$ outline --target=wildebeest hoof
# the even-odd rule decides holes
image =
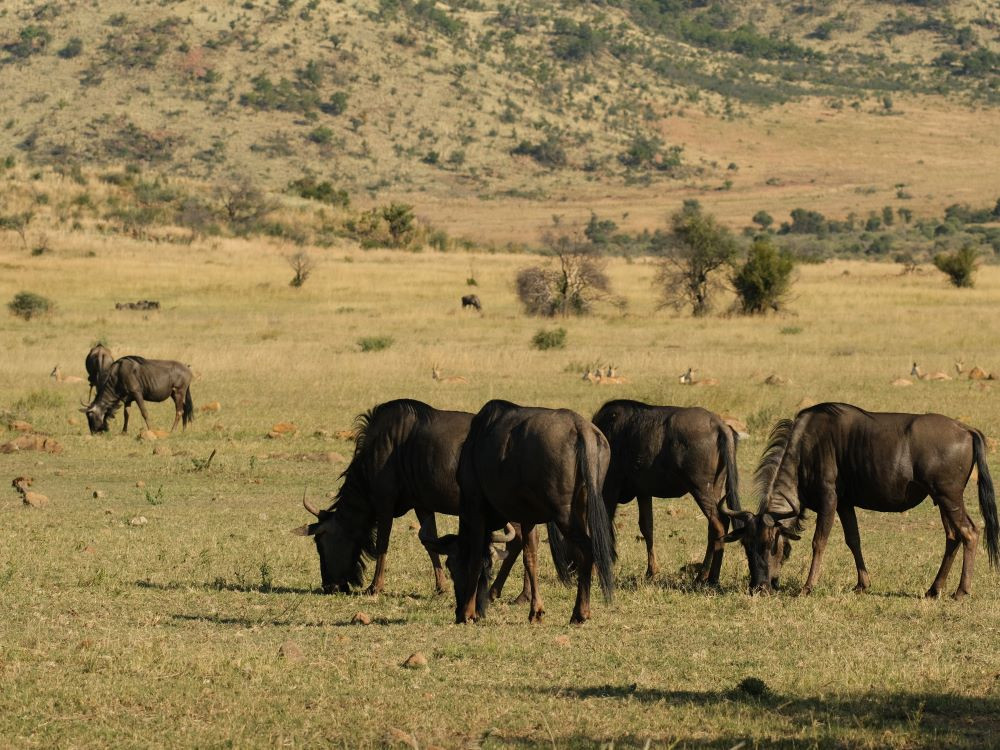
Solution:
[[[868,587],[861,584],[857,584],[853,589],[853,592],[857,594],[861,594],[866,592]]]
[[[516,598],[511,601],[511,605],[515,605],[527,603],[530,601],[530,597],[528,593],[522,591]]]
[[[377,596],[381,591],[373,585],[365,589],[363,593],[366,596]]]
[[[575,625],[580,625],[585,624],[589,620],[589,616],[585,616],[578,613],[574,613],[570,620],[570,624]]]
[[[544,610],[539,610],[529,612],[529,623],[537,624],[541,624],[544,614]]]
[[[801,596],[807,596],[811,594],[812,592],[812,588],[807,586],[804,586],[800,591],[798,595]]]
[[[925,594],[925,599],[938,599],[940,595],[938,589],[930,588]]]
[[[653,579],[656,575],[657,571],[655,568],[647,568],[645,575],[645,579],[649,580]]]
[[[955,601],[959,601],[963,599],[970,593],[961,589],[957,589],[954,593],[951,598]]]

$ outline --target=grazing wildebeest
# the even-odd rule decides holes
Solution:
[[[90,386],[88,393],[89,399],[94,389],[98,388],[100,380],[104,373],[110,366],[114,360],[112,353],[109,349],[102,344],[99,343],[90,350],[85,359],[85,365]]]
[[[138,405],[147,429],[151,429],[145,402],[162,402],[171,397],[175,405],[175,417],[171,430],[175,429],[179,421],[183,420],[183,428],[194,418],[193,404],[190,392],[191,372],[187,366],[177,361],[161,360],[149,360],[139,356],[129,355],[114,361],[106,371],[98,386],[93,402],[81,409],[87,416],[91,434],[108,430],[108,422],[122,402],[124,412],[123,433],[128,431],[128,407],[133,401]]]
[[[530,588],[529,622],[541,622],[544,610],[538,587],[535,524],[549,523],[549,541],[559,577],[566,581],[571,573],[567,550],[559,546],[560,539],[570,541],[579,583],[571,623],[581,623],[589,619],[591,578],[595,564],[604,596],[610,601],[613,589],[614,538],[600,492],[611,456],[607,441],[595,426],[573,411],[518,406],[509,402],[496,400],[488,402],[474,418],[459,461],[458,478],[461,494],[458,535],[424,539],[425,544],[447,556],[456,594],[456,622],[473,621],[484,615],[488,605],[487,585],[490,570],[489,533],[509,522],[519,522],[524,539],[523,557]]]
[[[647,548],[647,577],[654,576],[657,568],[653,544],[652,497],[675,498],[690,493],[708,520],[707,550],[696,583],[717,584],[724,552],[723,540],[729,528],[729,517],[719,514],[717,507],[720,499],[724,499],[731,511],[739,511],[735,432],[717,415],[699,407],[653,406],[631,400],[614,400],[604,403],[591,420],[607,437],[611,450],[611,463],[602,489],[609,517],[613,520],[617,506],[637,498],[639,509],[639,527]]]
[[[461,296],[462,308],[464,309],[468,307],[472,307],[481,312],[481,303],[477,295],[473,294],[468,295]]]
[[[856,591],[865,591],[871,582],[862,555],[855,508],[891,512],[907,511],[930,495],[939,509],[946,536],[945,552],[938,573],[926,595],[934,598],[942,592],[960,542],[964,549],[961,579],[953,598],[961,598],[970,592],[978,532],[963,503],[963,493],[974,466],[978,469],[979,506],[985,523],[985,543],[992,568],[1000,565],[1000,529],[982,432],[940,414],[871,413],[843,403],[824,403],[800,411],[794,420],[782,420],[775,426],[756,473],[756,487],[762,499],[758,513],[727,511],[720,502],[720,511],[745,523],[727,536],[726,541],[742,539],[749,558],[751,591],[775,588],[782,563],[791,549],[786,538],[798,540],[802,515],[807,508],[817,513],[811,568],[801,593],[810,593],[819,579],[823,555],[835,513],[840,517],[847,545],[853,554],[858,576]]]
[[[361,585],[367,559],[376,558],[375,576],[365,593],[376,594],[383,590],[386,559],[393,520],[413,509],[420,521],[422,534],[437,535],[434,512],[457,516],[459,509],[459,489],[456,476],[460,451],[473,417],[471,413],[439,410],[419,401],[403,399],[380,404],[357,418],[354,456],[342,476],[344,480],[332,507],[319,511],[306,502],[305,506],[318,520],[294,531],[299,534],[314,536],[320,564],[323,589],[325,593],[344,592]],[[445,577],[437,552],[427,549],[434,569],[436,587],[439,592],[445,591]],[[515,542],[509,529],[500,542]]]

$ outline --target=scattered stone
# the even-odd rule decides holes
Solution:
[[[901,377],[890,381],[890,385],[899,387],[912,386],[913,384],[912,380],[905,378]]]
[[[566,635],[559,635],[554,638],[555,644],[560,646],[565,647],[570,645],[570,638]]]
[[[313,436],[317,438],[326,438],[330,437],[330,432],[324,429],[320,429],[313,432]]]
[[[403,667],[412,669],[427,668],[428,666],[428,661],[426,657],[423,653],[418,651],[410,655],[402,664]]]
[[[8,454],[23,451],[40,451],[52,453],[58,453],[62,451],[62,446],[50,437],[33,433],[21,435],[14,439],[0,446],[0,453]]]
[[[351,624],[356,624],[366,626],[371,624],[371,617],[366,613],[361,611],[357,611],[354,615],[351,620]]]
[[[28,491],[24,491],[22,494],[23,503],[31,507],[38,508],[46,506],[49,502],[49,498],[39,493]]]
[[[149,430],[142,430],[137,437],[137,440],[153,441],[157,440],[157,436],[153,431]]]
[[[93,493],[93,498],[98,499],[102,499],[106,497],[107,496],[105,491],[101,490],[95,490]]]
[[[86,545],[81,551],[88,554],[92,554],[96,552],[95,548],[89,545]]]
[[[418,522],[414,521],[410,521],[407,527],[411,530],[418,530],[420,529],[420,525]]]
[[[144,516],[137,516],[130,519],[129,524],[133,526],[140,526],[148,524],[148,519]]]
[[[201,406],[200,411],[204,413],[217,412],[221,411],[221,406],[220,402],[216,401],[212,401]]]
[[[296,662],[302,660],[304,657],[302,650],[294,641],[289,640],[282,643],[278,651],[278,656],[286,660]]]
[[[172,451],[168,446],[162,445],[155,445],[152,451],[153,455],[168,456],[172,455]]]
[[[146,486],[144,481],[140,480],[135,483],[136,487],[141,489],[145,487]]]
[[[789,379],[774,373],[772,373],[765,378],[763,382],[765,384],[775,386],[784,386],[789,384]]]
[[[348,441],[354,441],[357,436],[356,430],[353,429],[349,430],[337,430],[333,435],[338,439]]]
[[[9,429],[13,431],[26,432],[31,432],[33,429],[31,424],[25,421],[21,420],[13,420],[9,425]]]
[[[295,433],[298,429],[292,422],[279,422],[272,426],[271,432],[277,433],[281,435]]]
[[[70,417],[67,419],[67,423],[72,426],[75,426],[79,424],[79,420],[75,417]]]
[[[26,476],[18,476],[12,480],[12,486],[18,491],[23,491],[33,483],[33,478]]]
[[[274,431],[269,431],[266,436],[269,439],[278,439],[282,437],[282,434]]]

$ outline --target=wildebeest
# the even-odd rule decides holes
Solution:
[[[473,294],[468,295],[461,296],[462,308],[464,309],[468,307],[471,307],[481,312],[481,303],[477,295]]]
[[[88,353],[85,359],[85,365],[90,386],[88,393],[89,399],[94,389],[98,388],[100,379],[105,371],[110,367],[114,360],[112,353],[109,349],[102,344],[98,343]]]
[[[128,431],[128,407],[133,401],[138,405],[147,429],[151,429],[145,401],[161,402],[171,398],[175,405],[175,417],[171,430],[175,429],[179,421],[183,420],[183,428],[194,418],[193,404],[190,392],[191,372],[187,366],[177,361],[163,360],[149,360],[139,356],[129,355],[114,361],[106,371],[99,383],[93,402],[82,409],[87,417],[91,433],[108,431],[108,421],[123,402],[123,433]]]
[[[706,554],[696,581],[717,585],[724,552],[723,540],[729,528],[729,517],[719,514],[717,507],[720,498],[725,500],[730,510],[740,511],[736,457],[735,433],[718,415],[699,407],[653,406],[633,400],[613,400],[604,404],[595,414],[592,421],[606,436],[611,448],[611,463],[604,483],[603,494],[609,516],[613,520],[617,506],[637,498],[639,509],[639,527],[647,548],[647,577],[654,576],[657,568],[653,544],[652,497],[675,498],[690,493],[708,520],[708,536]]]
[[[421,526],[422,535],[437,536],[434,512],[457,515],[459,510],[459,489],[456,475],[461,448],[474,415],[466,412],[438,410],[420,401],[404,399],[381,404],[356,418],[356,444],[352,460],[342,475],[343,482],[332,507],[319,511],[307,503],[305,507],[317,517],[317,521],[295,530],[299,534],[313,536],[319,556],[323,589],[325,593],[344,592],[361,585],[367,559],[376,558],[375,576],[365,593],[377,595],[384,587],[385,564],[393,520],[414,509]],[[428,549],[434,570],[436,587],[439,592],[446,590],[444,573],[437,553]],[[514,542],[513,533],[508,530],[499,541]]]
[[[614,538],[600,492],[611,456],[607,440],[595,426],[573,411],[521,406],[498,400],[487,402],[473,420],[459,460],[458,479],[461,493],[458,535],[423,539],[432,548],[447,555],[455,590],[457,623],[472,621],[485,614],[488,603],[487,586],[490,569],[489,530],[502,528],[506,522],[519,522],[524,538],[523,556],[530,587],[529,623],[541,621],[544,610],[538,587],[535,524],[549,523],[549,542],[560,578],[566,581],[571,573],[567,550],[559,545],[560,538],[570,541],[579,583],[571,622],[581,623],[589,619],[591,576],[596,565],[601,588],[609,601],[613,590]]]
[[[824,403],[800,411],[794,420],[782,420],[774,427],[754,479],[762,499],[758,513],[727,511],[720,502],[720,511],[743,521],[744,525],[727,536],[726,541],[741,539],[749,557],[751,590],[768,590],[776,586],[782,562],[791,548],[786,539],[798,539],[802,515],[807,508],[817,513],[812,562],[802,593],[809,593],[818,582],[825,548],[836,512],[844,529],[845,540],[854,557],[858,578],[856,592],[869,588],[870,580],[862,555],[855,508],[901,513],[917,505],[930,495],[939,509],[946,536],[945,552],[938,572],[926,596],[937,597],[944,587],[959,543],[964,550],[961,580],[953,598],[960,598],[970,593],[978,532],[963,503],[963,493],[974,466],[978,469],[979,506],[985,523],[985,543],[992,568],[1000,565],[1000,529],[982,432],[940,414],[872,413],[843,403]]]

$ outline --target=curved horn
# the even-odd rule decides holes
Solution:
[[[744,510],[734,511],[725,506],[725,498],[721,498],[718,504],[718,511],[721,516],[726,516],[732,519],[747,522],[755,515],[752,512]]]
[[[493,531],[491,538],[491,542],[498,543],[508,543],[514,540],[516,536],[516,532],[512,524],[508,522],[502,531]]]
[[[793,510],[781,512],[768,512],[763,515],[764,521],[769,527],[781,521],[790,519],[799,515],[799,511]]]
[[[320,512],[306,497],[305,491],[304,490],[303,499],[303,505],[306,510],[318,518],[320,517]]]

